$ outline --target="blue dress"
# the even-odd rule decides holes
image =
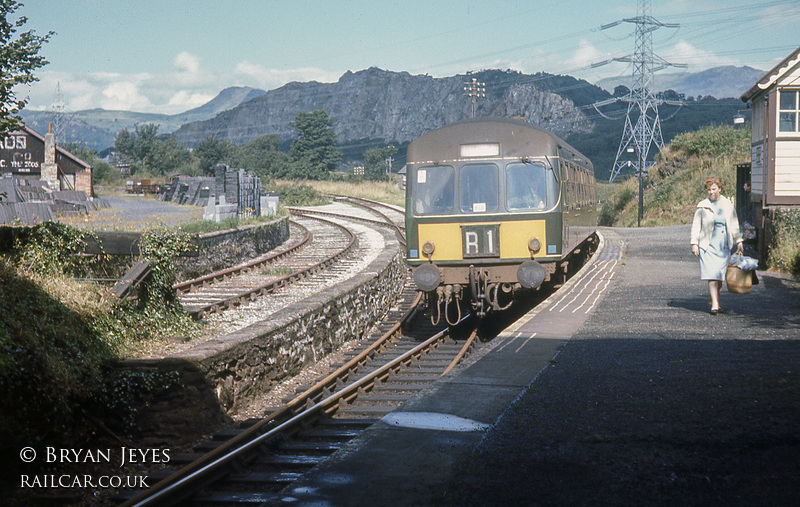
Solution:
[[[724,281],[730,255],[730,248],[728,244],[726,221],[723,210],[716,202],[712,201],[711,205],[714,212],[714,226],[708,249],[706,250],[701,249],[699,254],[701,278],[703,280],[715,280]]]

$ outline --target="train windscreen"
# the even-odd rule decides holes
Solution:
[[[506,168],[506,207],[510,210],[547,210],[556,204],[557,196],[557,183],[551,171],[547,170],[542,163],[511,163]]]
[[[430,166],[417,169],[413,182],[414,213],[420,215],[452,213],[454,208],[454,168],[450,166]]]
[[[499,171],[497,166],[493,164],[470,164],[462,167],[460,171],[461,191],[461,211],[467,213],[473,213],[497,211],[499,203]]]

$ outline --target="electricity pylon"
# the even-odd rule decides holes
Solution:
[[[636,46],[634,54],[597,63],[591,67],[598,67],[614,61],[625,62],[633,65],[633,85],[628,94],[622,97],[596,103],[594,109],[618,101],[628,102],[625,126],[609,181],[613,181],[623,167],[633,167],[635,174],[639,179],[639,225],[641,225],[643,202],[643,178],[654,162],[648,160],[651,147],[655,145],[660,152],[664,144],[661,130],[658,106],[664,103],[671,105],[683,105],[676,101],[669,101],[657,98],[652,89],[655,73],[667,67],[686,67],[686,64],[673,64],[654,54],[652,47],[652,33],[660,27],[677,28],[679,24],[659,22],[648,14],[650,0],[639,0],[637,17],[624,19],[601,26],[601,29],[608,29],[624,22],[636,24]],[[625,153],[636,153],[636,162],[620,160]]]
[[[65,106],[63,94],[60,83],[58,81],[53,104],[48,108],[44,112],[47,117],[49,122],[53,124],[53,132],[57,143],[60,144],[65,141],[66,130],[74,115],[74,113],[69,112]]]

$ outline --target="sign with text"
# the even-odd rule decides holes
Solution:
[[[499,224],[483,224],[481,225],[462,225],[462,248],[463,258],[476,258],[499,257]]]
[[[44,163],[44,145],[42,141],[24,132],[13,132],[0,139],[0,172],[9,173],[41,173],[41,165]]]

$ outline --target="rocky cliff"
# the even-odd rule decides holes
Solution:
[[[511,71],[492,71],[442,78],[369,68],[355,73],[347,71],[336,83],[291,83],[248,101],[209,120],[193,122],[182,126],[173,134],[183,145],[192,146],[211,135],[240,145],[267,134],[277,134],[283,139],[290,139],[294,133],[290,124],[298,112],[324,109],[333,120],[338,140],[343,143],[364,139],[381,139],[387,142],[403,143],[433,129],[471,116],[471,104],[464,90],[464,84],[474,78],[486,83],[486,97],[478,99],[477,116],[505,116],[520,117],[564,137],[571,132],[591,132],[593,125],[579,106],[609,97],[608,93],[586,82],[567,77],[546,75],[530,76]]]

